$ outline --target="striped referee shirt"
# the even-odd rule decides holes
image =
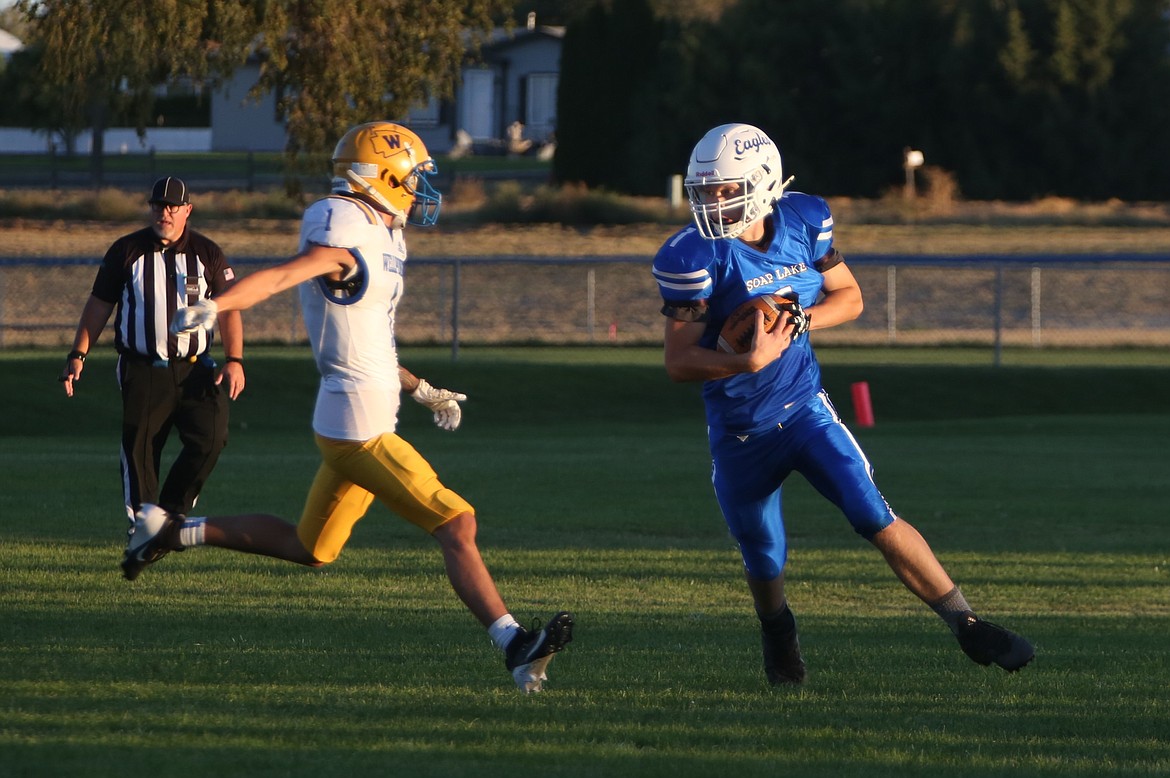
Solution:
[[[117,306],[115,321],[115,348],[120,354],[136,355],[156,360],[195,357],[207,352],[213,341],[213,334],[201,328],[193,333],[171,334],[168,327],[177,310],[226,290],[234,278],[234,273],[220,247],[207,237],[189,228],[175,241],[165,247],[153,229],[149,227],[117,239],[106,252],[92,289],[92,294],[99,299]]]

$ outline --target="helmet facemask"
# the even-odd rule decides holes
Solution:
[[[431,182],[430,177],[438,174],[437,167],[433,160],[428,159],[417,166],[412,174],[400,184],[413,195],[414,199],[407,216],[408,223],[419,226],[431,226],[437,223],[441,202],[441,194]]]
[[[735,239],[770,212],[773,203],[780,198],[784,189],[791,180],[781,183],[782,170],[780,156],[771,140],[758,129],[745,124],[732,124],[714,128],[695,146],[684,183],[693,217],[700,234],[707,239]]]
[[[437,173],[437,168],[422,142],[414,133],[404,127],[386,122],[376,122],[352,128],[339,142],[333,156],[333,191],[361,193],[371,198],[378,207],[392,216],[391,226],[398,230],[408,223],[420,226],[430,226],[437,222],[441,204],[441,195],[428,178]]]

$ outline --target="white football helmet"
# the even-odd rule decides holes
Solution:
[[[694,146],[684,182],[695,223],[703,237],[709,239],[734,239],[743,233],[751,224],[767,215],[791,179],[782,182],[781,158],[777,147],[763,131],[751,125],[736,123],[718,126],[710,131]]]
[[[373,122],[353,127],[338,141],[332,156],[332,191],[337,192],[354,192],[368,195],[380,208],[393,216],[393,227],[399,229],[407,223],[429,227],[437,222],[442,196],[427,178],[437,172],[436,166],[420,138],[406,127],[388,122]]]

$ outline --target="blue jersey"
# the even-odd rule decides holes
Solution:
[[[833,220],[827,203],[821,197],[788,191],[773,206],[774,235],[765,252],[756,249],[739,240],[707,240],[692,225],[679,231],[664,244],[654,259],[653,272],[667,306],[691,305],[704,300],[707,305],[706,328],[699,345],[714,349],[719,331],[730,314],[749,298],[768,293],[794,294],[803,307],[816,303],[824,280],[814,264],[832,251]],[[703,392],[711,434],[750,434],[782,423],[793,410],[821,391],[821,373],[807,333],[796,340],[778,359],[756,373],[745,373],[705,382]]]

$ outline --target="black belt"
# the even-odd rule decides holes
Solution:
[[[155,367],[166,367],[170,365],[185,364],[193,364],[201,359],[199,355],[193,356],[164,359],[157,359],[151,356],[137,353],[123,352],[122,356],[137,362],[149,363]]]

